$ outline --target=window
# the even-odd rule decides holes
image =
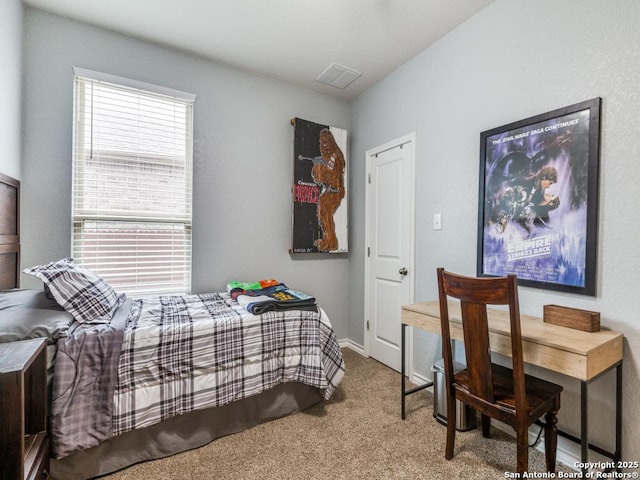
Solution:
[[[191,265],[192,193],[192,106],[196,96],[95,72],[75,68],[74,154],[73,159],[73,209],[72,255],[77,263],[94,271],[111,284],[116,291],[138,295],[157,294],[181,294],[190,292]]]

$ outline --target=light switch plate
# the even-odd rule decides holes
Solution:
[[[433,229],[436,230],[442,230],[441,215],[440,213],[436,213],[434,214],[433,215]]]

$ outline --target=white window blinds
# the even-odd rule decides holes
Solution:
[[[72,255],[77,263],[97,273],[113,286],[116,291],[135,295],[188,293],[190,289],[191,267],[192,177],[192,105],[195,97],[180,92],[174,93],[129,81],[97,73],[76,70],[75,91],[73,179],[73,226]]]

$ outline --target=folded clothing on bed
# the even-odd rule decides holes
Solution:
[[[227,289],[230,296],[249,312],[257,315],[269,311],[296,310],[317,310],[316,298],[305,293],[290,289],[285,284],[272,280],[253,283],[231,282],[227,285]],[[261,288],[242,288],[242,286],[248,286],[252,287],[256,286]],[[270,285],[265,287],[260,287],[262,285]]]

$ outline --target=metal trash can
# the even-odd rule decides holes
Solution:
[[[434,410],[433,417],[440,423],[447,425],[447,413],[446,392],[444,370],[444,360],[440,359],[432,366],[434,395]],[[466,431],[476,428],[476,412],[470,407],[456,399],[456,429],[460,431]],[[454,373],[466,368],[463,364],[454,361]]]

